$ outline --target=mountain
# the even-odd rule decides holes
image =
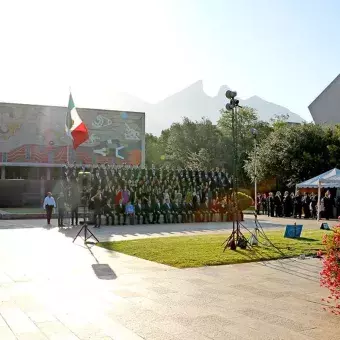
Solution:
[[[292,112],[286,108],[276,104],[267,101],[257,96],[253,96],[245,100],[239,101],[243,103],[241,105],[252,107],[257,110],[258,113],[261,120],[268,121],[276,115],[289,115],[289,122],[302,123],[304,120],[297,114]]]
[[[226,101],[225,92],[229,89],[227,85],[221,86],[216,96],[212,97],[207,95],[204,91],[203,86],[203,81],[201,80],[194,83],[188,87],[154,104],[147,103],[136,97],[123,93],[115,94],[110,101],[109,106],[112,109],[131,111],[140,111],[146,113],[146,132],[152,133],[158,135],[160,134],[162,130],[168,128],[172,123],[181,121],[183,117],[187,117],[193,120],[198,120],[202,117],[206,117],[216,123],[220,115],[220,110],[225,107]],[[254,96],[244,100],[240,100],[240,105],[252,107],[257,110],[260,120],[268,121],[276,115],[289,114],[289,122],[295,122],[300,123],[304,121],[300,116],[292,112],[286,108],[267,101],[257,96]]]

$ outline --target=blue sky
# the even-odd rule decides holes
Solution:
[[[267,100],[287,107],[309,120],[308,104],[339,74],[340,40],[338,20],[340,11],[340,1],[276,0],[223,0],[103,0],[99,1],[77,0],[61,0],[57,2],[13,0],[0,2],[2,17],[0,24],[3,48],[0,57],[0,101],[11,101],[41,104],[66,105],[70,85],[78,106],[91,104],[112,96],[112,90],[125,91],[151,102],[156,102],[200,79],[204,80],[204,89],[210,95],[215,95],[222,84],[237,90],[241,98],[257,95]]]
[[[206,81],[206,91],[214,94],[219,84],[226,84],[236,89],[241,96],[258,95],[270,101],[286,106],[305,118],[310,119],[307,107],[310,103],[339,73],[340,51],[339,19],[340,1],[309,1],[305,0],[295,1],[286,0],[282,1],[250,0],[227,1],[213,0],[208,1],[198,0],[194,1],[183,1],[188,5],[181,9],[179,24],[185,40],[190,45],[191,51],[197,55],[197,63],[203,68],[202,76]]]

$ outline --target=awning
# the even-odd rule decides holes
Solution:
[[[333,169],[328,171],[311,179],[305,181],[296,185],[297,188],[318,188],[319,186],[323,188],[336,188],[340,187],[340,170],[336,168]]]

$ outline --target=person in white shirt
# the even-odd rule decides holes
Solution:
[[[56,206],[56,203],[54,198],[52,197],[52,193],[50,192],[48,192],[47,195],[44,200],[43,207],[46,210],[47,224],[50,224],[50,222],[52,214],[53,208],[57,207]]]

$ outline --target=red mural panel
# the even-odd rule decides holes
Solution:
[[[144,152],[145,128],[145,113],[76,108],[79,114],[89,130],[89,139],[76,150],[72,150],[72,142],[66,134],[64,128],[67,107],[45,106],[20,104],[0,103],[0,163],[26,163],[31,165],[48,164],[62,164],[67,161],[87,164],[90,163],[141,164]]]

